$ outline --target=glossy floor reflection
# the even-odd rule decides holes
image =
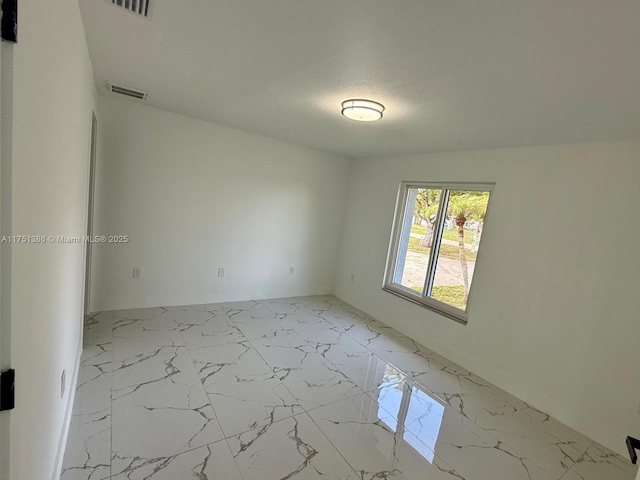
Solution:
[[[631,463],[333,296],[298,298],[103,312],[86,320],[84,353],[61,480],[184,480],[376,479],[437,480],[634,480],[635,468]]]

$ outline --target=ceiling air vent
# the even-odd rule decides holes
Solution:
[[[149,11],[149,4],[151,0],[106,0],[111,2],[112,4],[131,12],[144,17],[148,17]]]
[[[144,91],[120,85],[109,82],[107,82],[107,88],[109,92],[141,100],[147,100],[148,93]]]

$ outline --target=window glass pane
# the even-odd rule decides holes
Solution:
[[[431,295],[431,297],[462,310],[466,310],[469,289],[471,285],[485,217],[490,192],[482,191],[470,191],[452,190],[448,201],[446,216]]]
[[[408,190],[407,201],[398,244],[398,251],[393,279],[393,283],[402,285],[415,291],[420,294],[423,292],[433,237],[433,230],[435,225],[441,194],[441,190],[410,187]]]

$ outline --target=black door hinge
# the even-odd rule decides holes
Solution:
[[[626,442],[632,463],[635,464],[637,463],[637,456],[636,449],[640,450],[640,440],[637,439],[630,436],[628,436],[626,440]]]
[[[1,39],[10,42],[17,43],[17,14],[18,16],[17,7],[17,0],[0,0],[2,16],[0,24]]]
[[[0,373],[0,411],[13,409],[15,404],[15,369],[9,369]]]

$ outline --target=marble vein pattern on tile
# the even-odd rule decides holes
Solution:
[[[401,370],[407,374],[415,377],[434,370],[438,371],[442,369],[446,366],[453,365],[453,363],[418,343],[414,340],[386,326],[382,327],[374,325],[369,327],[370,331],[380,333],[377,336],[358,341],[364,346]]]
[[[325,319],[321,316],[313,312],[305,311],[302,311],[290,314],[284,314],[282,320],[283,324],[286,328],[290,328],[298,332],[301,331],[314,331],[328,329],[335,326],[331,322]]]
[[[200,461],[209,455],[207,448],[219,444],[223,434],[246,442],[255,431],[257,441],[277,424],[300,416],[304,406],[311,414],[368,393],[372,401],[411,384],[411,398],[400,422],[382,407],[376,408],[389,424],[402,424],[400,456],[406,463],[417,451],[422,458],[433,456],[436,467],[428,467],[428,475],[415,477],[397,468],[387,470],[367,467],[354,478],[439,478],[493,479],[498,477],[489,472],[492,461],[515,479],[521,478],[518,465],[529,468],[529,476],[523,479],[558,478],[573,480],[603,478],[632,480],[634,470],[626,460],[598,446],[584,452],[593,443],[551,418],[335,297],[323,296],[104,312],[87,318],[85,330],[84,378],[95,378],[96,391],[105,390],[101,374],[108,373],[109,358],[114,354],[114,404],[126,414],[126,397],[134,398],[133,407],[142,409],[140,429],[155,432],[151,413],[170,409],[179,417],[186,410],[199,412],[203,423],[178,430],[179,441],[158,443],[142,453],[114,441],[114,478],[162,478],[175,468],[194,477],[208,471]],[[64,479],[99,478],[107,472],[98,461],[98,454],[90,454],[96,469],[69,468]],[[431,412],[444,409],[436,442],[429,437]],[[174,375],[180,388],[169,394],[170,400],[158,406],[149,402],[163,396],[163,382],[174,383]],[[86,422],[99,431],[100,411],[85,410]],[[114,410],[114,429],[125,435],[127,425]],[[81,465],[85,449],[82,445],[69,458]],[[298,472],[294,478],[317,478],[307,466]],[[92,451],[106,431],[95,436],[87,429]],[[471,469],[465,458],[473,459],[482,469]],[[174,433],[170,421],[159,430]],[[252,466],[245,471],[261,479]],[[186,461],[186,453],[200,452]]]
[[[312,421],[307,414],[303,413],[227,439],[234,458],[244,480],[294,479],[299,480],[356,480],[362,478],[355,473]]]
[[[638,466],[633,464],[628,460],[598,444],[594,443],[585,453],[578,458],[566,475],[562,477],[562,480],[635,480],[638,470]]]
[[[320,296],[316,297],[304,297],[279,300],[283,303],[287,302],[298,307],[300,312],[304,312],[312,316],[304,322],[298,322],[301,327],[308,327],[313,328],[314,324],[326,326],[330,328],[338,328],[343,330],[356,324],[373,322],[375,321],[356,308],[343,302],[335,297],[329,296]],[[321,321],[322,320],[329,322],[328,324]]]
[[[359,479],[430,480],[466,480],[455,469],[440,458],[436,457],[430,449],[410,432],[399,428],[395,419],[366,394],[362,394],[308,412],[315,423],[356,472]]]
[[[193,310],[182,308],[178,309],[174,308],[170,310],[177,324],[181,330],[193,326],[203,326],[207,324],[209,320],[218,316],[222,316],[226,319],[229,319],[225,315],[226,312],[222,309],[214,310],[207,310],[201,309]]]
[[[220,345],[245,340],[246,338],[227,313],[222,311],[215,312],[172,312],[175,316],[185,343],[189,348],[193,348]]]
[[[68,437],[69,439],[64,458],[60,480],[98,480],[109,479],[111,475],[111,419],[110,408],[90,414],[78,414],[72,416]]]
[[[113,316],[111,312],[99,312],[87,316],[84,321],[83,336],[83,343],[85,347],[89,345],[98,345],[112,343]]]
[[[316,350],[301,337],[296,332],[285,335],[259,338],[249,341],[252,345],[269,366],[275,369],[284,370],[298,368],[301,366],[302,362],[308,355],[317,354]]]
[[[342,302],[335,297],[330,295],[320,295],[318,296],[309,296],[266,300],[266,302],[275,302],[281,304],[289,304],[297,307],[301,309],[305,309],[309,311],[324,311],[332,308],[337,304]],[[281,312],[284,313],[292,313],[290,312]]]
[[[524,455],[515,454],[500,441],[452,409],[434,395],[411,381],[382,388],[376,401],[390,416],[386,423],[398,429],[402,428],[415,436],[440,458],[456,468],[457,472],[466,478],[474,478],[485,479],[496,478],[532,480],[543,479],[556,479],[560,475],[553,475],[541,468],[531,459]]]
[[[302,305],[300,305],[300,299],[296,298],[285,298],[281,299],[258,300],[258,306],[265,309],[274,314],[281,315],[291,314],[296,312],[302,308],[306,308]]]
[[[260,300],[245,300],[247,301],[242,301],[222,302],[218,304],[220,308],[228,313],[232,314],[236,312],[254,309],[259,305]]]
[[[319,315],[331,322],[335,327],[339,328],[360,343],[366,346],[374,339],[386,333],[391,335],[392,329],[371,317],[362,317],[354,313],[340,314],[323,311]]]
[[[108,345],[104,344],[99,347],[90,348],[83,355],[81,362],[76,389],[73,414],[81,415],[92,414],[103,411],[111,407],[112,379],[112,363],[109,357],[111,352]],[[100,353],[96,355],[91,355],[95,352],[94,348],[99,348]]]
[[[233,321],[237,327],[244,335],[247,339],[252,340],[262,338],[287,335],[296,331],[284,324],[283,319],[285,314],[274,313],[265,308],[265,309],[259,312],[251,311],[242,311],[233,317]]]
[[[225,436],[233,435],[257,428],[261,428],[282,419],[304,411],[299,403],[291,394],[270,366],[268,366],[248,341],[193,349],[190,352],[199,375]]]
[[[218,441],[224,436],[186,347],[161,346],[153,352],[124,362],[113,372],[112,433],[112,449],[114,457],[124,461],[138,457],[149,459],[170,456]]]
[[[323,358],[314,348],[299,335],[295,333],[276,337],[262,338],[250,341],[262,357],[286,386],[303,408],[308,409],[363,392],[352,380],[341,371]]]
[[[119,320],[149,320],[154,318],[166,312],[168,308],[160,307],[144,307],[146,308],[122,309],[118,310],[114,310],[107,312],[112,315],[114,319]]]
[[[185,305],[171,306],[163,307],[168,311],[174,312],[191,311],[198,311],[202,312],[207,311],[221,311],[223,310],[220,304],[194,304],[192,305]]]
[[[85,322],[84,333],[85,344],[82,355],[67,445],[62,465],[61,480],[101,480],[110,478],[111,444],[111,423],[112,353],[111,335],[112,319],[111,314],[98,314],[87,317]]]
[[[222,440],[211,444],[190,450],[186,452],[160,457],[122,457],[118,455],[114,456],[112,465],[113,473],[112,480],[178,480],[187,479],[210,480],[218,479],[231,480],[243,480],[232,456],[226,441]]]
[[[172,313],[163,308],[148,308],[136,310],[121,311],[114,313],[113,330],[113,339],[114,361],[116,362],[138,357],[143,357],[161,347],[171,347],[184,346],[184,341],[177,324]]]
[[[366,328],[371,332],[377,332],[381,334],[373,337],[360,336],[360,342],[375,353],[415,378],[429,390],[435,392],[450,405],[485,429],[491,431],[504,448],[516,455],[528,455],[530,459],[553,475],[561,476],[590,444],[588,439],[536,410],[514,397],[438,355],[404,335],[372,325]]]
[[[539,466],[557,478],[566,472],[588,447],[591,442],[588,438],[569,428],[488,382],[458,366],[451,366],[438,370],[434,370],[415,378],[416,382],[437,395],[456,411],[480,427],[501,443],[502,447],[517,456],[525,455]]]
[[[307,410],[355,395],[362,393],[362,389],[344,373],[328,362],[319,353],[310,353],[303,358],[299,365],[293,368],[274,368],[275,372],[300,404]]]
[[[354,340],[344,332],[344,330],[332,324],[327,325],[319,329],[314,327],[306,328],[297,328],[296,333],[315,348],[319,352],[324,354],[337,345],[344,345],[349,344],[352,350],[364,351],[363,346]]]
[[[383,385],[403,380],[405,377],[404,373],[376,355],[342,331],[334,329],[327,329],[319,332],[314,330],[299,332],[300,336],[304,338],[328,363],[340,371],[365,392],[379,388]]]

